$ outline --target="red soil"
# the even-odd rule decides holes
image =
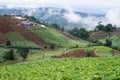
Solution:
[[[95,32],[90,35],[90,37],[95,38],[103,38],[107,37],[107,36],[110,32],[111,35],[115,35],[119,37],[120,39],[120,29],[116,29],[118,30],[115,30],[112,32],[99,31]]]
[[[18,32],[21,33],[21,34],[25,39],[29,41],[29,40],[32,41],[41,46],[46,46],[47,44],[41,39],[37,36],[30,32],[30,31],[24,29]]]
[[[0,32],[0,44],[7,42],[7,39],[5,39],[4,34],[2,34],[1,30]]]
[[[43,46],[47,45],[44,41],[37,36],[32,33],[28,30],[23,27],[24,26],[16,25],[21,22],[16,19],[12,19],[14,18],[8,17],[0,16],[0,30],[1,34],[0,39],[0,44],[3,43],[4,43],[8,40],[4,38],[4,34],[14,31],[18,31],[26,40],[35,42],[37,44],[41,46]]]
[[[0,31],[4,34],[5,34],[9,32],[14,31],[13,27],[13,23],[11,23],[12,19],[7,17],[0,16]]]
[[[75,50],[70,52],[69,52],[65,54],[63,54],[59,56],[51,56],[54,58],[60,58],[73,57],[86,57],[85,50]],[[91,52],[91,53],[90,57],[97,57],[97,56],[94,51],[93,49]]]

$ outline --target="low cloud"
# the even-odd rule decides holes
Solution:
[[[70,23],[79,23],[82,19],[82,17],[75,13],[72,9],[73,8],[71,8],[67,6],[67,7],[64,8],[68,11],[65,13],[64,13],[63,17]]]
[[[102,21],[102,24],[107,25],[105,24],[111,23],[113,25],[117,25],[115,26],[120,27],[120,9],[108,10],[105,11],[105,16],[99,17],[90,15],[85,17],[82,17],[82,15],[79,15],[73,11],[73,10],[69,8],[69,11],[66,13],[64,13],[64,18],[69,22],[74,23],[78,24],[76,23],[80,23],[84,24],[83,27],[84,27],[89,30],[90,30],[94,29],[97,24],[98,26],[98,22],[101,21]]]
[[[64,14],[63,12],[63,18],[65,19],[70,23],[79,24],[83,24],[83,28],[84,27],[89,30],[91,30],[95,28],[99,21],[102,21],[102,24],[107,25],[105,24],[111,23],[113,25],[117,25],[115,26],[120,27],[120,9],[105,10],[105,15],[101,17],[89,15],[84,17],[81,16],[83,15],[80,15],[74,12],[72,8],[68,7],[65,7],[66,11],[67,10]],[[46,19],[50,17],[50,16],[61,15],[61,9],[57,8],[48,8],[50,9],[46,12],[45,10],[44,6],[42,9],[41,7],[42,11],[38,11],[40,10],[37,8],[29,9],[25,11],[22,12],[25,14],[31,16],[36,15],[40,15],[41,12],[45,11],[46,13],[45,13],[46,15],[45,14],[44,19]]]

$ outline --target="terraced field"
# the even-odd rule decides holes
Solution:
[[[49,44],[55,44],[56,46],[67,47],[76,47],[77,44],[79,47],[84,47],[88,44],[87,43],[83,42],[81,42],[70,39],[56,31],[57,30],[50,28],[45,29],[47,30],[38,30],[40,29],[36,30],[33,28],[31,28],[30,31],[34,34],[38,36],[44,41]]]

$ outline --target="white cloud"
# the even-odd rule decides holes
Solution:
[[[108,10],[105,12],[105,16],[103,17],[98,17],[92,16],[90,15],[86,17],[81,17],[83,16],[76,14],[72,9],[68,9],[71,10],[69,12],[64,14],[64,18],[69,22],[76,23],[81,23],[85,25],[84,27],[85,27],[89,30],[94,29],[97,24],[98,26],[98,22],[100,21],[104,22],[101,24],[107,25],[105,24],[111,23],[113,25],[117,25],[115,26],[120,27],[120,9],[116,9],[112,10],[114,9]]]
[[[63,17],[67,20],[67,21],[71,23],[72,22],[73,23],[77,23],[81,21],[81,16],[80,16],[73,11],[72,8],[71,8],[67,6],[66,8],[68,11],[66,14],[65,12]]]
[[[86,24],[88,29],[92,29],[96,26],[99,21],[103,21],[103,24],[112,23],[114,25],[120,26],[120,4],[119,6],[120,0],[63,0],[65,1],[61,0],[0,0],[0,7],[1,5],[3,6],[7,6],[8,8],[19,7],[29,7],[34,8],[43,6],[41,7],[51,6],[52,8],[52,6],[56,7],[65,8],[69,10],[67,13],[65,13],[63,17],[70,22],[75,23],[82,23]],[[84,18],[81,16],[75,13],[74,12],[75,9],[84,9],[82,10],[86,9],[90,10],[92,12],[97,12],[94,10],[104,10],[102,9],[106,10],[105,15],[105,17],[104,18],[100,18],[91,16],[85,17]],[[49,10],[48,12],[48,16],[53,15],[60,14],[53,11],[54,10]],[[29,15],[32,15],[38,10],[34,9],[32,10],[31,10],[27,12],[25,12]],[[67,4],[67,8],[66,6]]]
[[[84,8],[88,7],[86,8],[103,8],[101,9],[106,8],[117,8],[115,7],[119,8],[118,7],[120,8],[120,4],[119,6],[120,0],[63,0],[65,1],[61,0],[0,0],[0,5],[5,5],[11,8],[14,7],[33,7],[48,6],[53,6],[62,7],[62,8],[66,5],[68,5],[72,7],[73,8],[77,8],[77,9],[85,7]]]
[[[114,25],[116,25],[120,27],[120,9],[116,9],[114,10],[109,10],[106,12],[106,16],[105,17],[106,21],[113,24]]]

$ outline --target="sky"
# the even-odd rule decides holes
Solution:
[[[65,13],[63,17],[67,20],[69,21],[67,22],[78,23],[84,23],[88,25],[88,28],[92,29],[97,25],[99,21],[103,21],[105,25],[106,24],[111,23],[114,25],[118,25],[116,26],[120,27],[120,7],[119,3],[120,5],[120,0],[0,0],[0,8],[4,7],[2,6],[9,8],[21,7],[26,8],[24,7],[28,8],[32,8],[45,7],[51,7],[64,8],[69,10],[69,13]],[[74,11],[78,11],[88,13],[93,13],[97,14],[95,13],[104,14],[105,16],[105,17],[101,19],[102,18],[98,18],[93,16],[89,16],[85,18],[84,18],[81,16],[77,15]],[[32,11],[27,11],[29,12],[25,14],[28,14],[32,12],[37,11],[32,9]],[[48,15],[54,15],[52,14],[54,13],[50,14]]]
[[[107,9],[111,9],[120,8],[120,4],[119,6],[120,0],[0,0],[0,6],[7,6],[8,8],[19,7],[28,7],[32,8],[39,7],[54,7],[63,8],[67,6],[68,6],[74,9],[74,10],[78,10],[89,11],[94,10],[101,11]]]

